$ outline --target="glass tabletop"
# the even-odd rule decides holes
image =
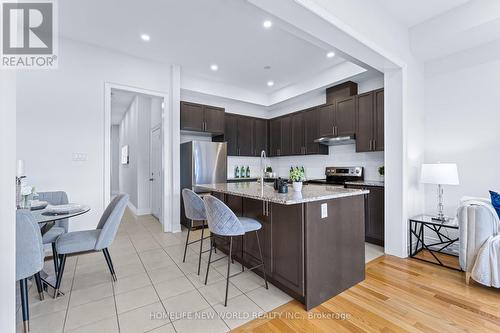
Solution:
[[[423,223],[446,227],[450,228],[454,228],[458,229],[458,225],[456,223],[455,219],[449,219],[446,221],[442,221],[434,219],[437,216],[425,214],[421,214],[410,218],[410,221]]]
[[[83,205],[80,209],[65,213],[54,214],[50,212],[47,208],[39,210],[31,210],[32,215],[37,223],[46,223],[73,217],[89,212],[91,207]]]

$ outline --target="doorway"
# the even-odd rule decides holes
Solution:
[[[165,231],[164,218],[164,192],[166,182],[163,171],[165,158],[164,113],[166,94],[129,87],[110,84],[106,84],[106,126],[107,130],[105,148],[106,146],[105,189],[106,205],[115,194],[124,193],[129,195],[129,209],[136,215],[152,215],[162,224]]]

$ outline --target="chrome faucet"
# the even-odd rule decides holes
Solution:
[[[260,160],[260,168],[261,176],[260,174],[261,192],[263,196],[264,186],[264,180],[265,168],[265,163],[264,163],[267,159],[265,150],[263,150],[261,151]]]

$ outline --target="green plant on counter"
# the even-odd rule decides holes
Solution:
[[[267,172],[273,172],[273,170],[271,166],[267,166],[265,170]]]
[[[385,172],[385,168],[386,167],[382,166],[378,168],[378,171],[381,176],[384,176]]]
[[[293,168],[291,168],[289,175],[289,179],[293,182],[303,182],[305,179],[305,174],[303,170],[297,167]]]

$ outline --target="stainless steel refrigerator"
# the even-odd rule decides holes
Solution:
[[[227,144],[225,143],[202,141],[192,141],[181,144],[180,149],[180,181],[181,189],[188,188],[193,190],[199,193],[204,191],[196,186],[202,184],[223,183],[227,183]],[[183,205],[181,203],[181,220],[183,224],[188,225],[188,221],[185,217]]]

